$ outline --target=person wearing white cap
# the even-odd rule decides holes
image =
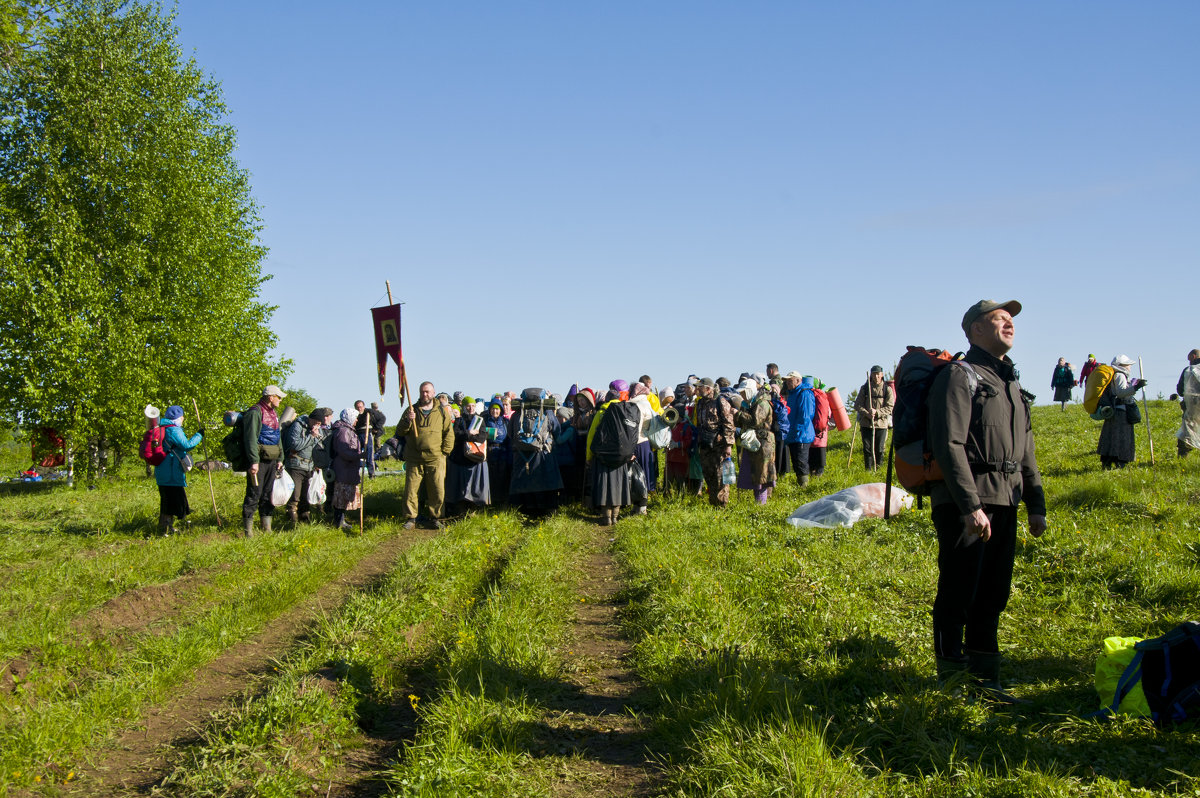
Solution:
[[[277,473],[282,467],[281,426],[276,412],[286,394],[276,385],[269,385],[263,390],[261,400],[243,414],[243,445],[248,463],[245,494],[242,508],[243,528],[247,538],[253,534],[253,521],[256,510],[259,514],[263,531],[270,532],[272,528],[272,489]]]
[[[1113,358],[1110,364],[1114,369],[1114,376],[1104,393],[1105,399],[1111,400],[1113,414],[1103,422],[1097,449],[1103,469],[1123,468],[1135,458],[1135,441],[1133,425],[1140,420],[1135,395],[1136,391],[1147,383],[1143,379],[1131,380],[1129,370],[1134,361],[1123,353]]]

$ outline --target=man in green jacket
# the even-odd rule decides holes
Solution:
[[[281,467],[282,453],[281,426],[276,412],[286,394],[277,386],[270,385],[264,388],[260,401],[245,412],[243,420],[243,444],[248,463],[245,494],[242,511],[244,532],[247,537],[253,535],[253,520],[256,509],[259,513],[263,531],[271,532],[274,507],[272,500],[272,492],[275,479]]]
[[[406,479],[405,492],[406,530],[415,529],[419,508],[419,503],[422,486],[426,503],[434,528],[441,528],[444,505],[444,491],[446,459],[454,447],[453,421],[446,407],[439,402],[434,401],[435,391],[432,382],[424,382],[419,386],[420,400],[416,406],[411,405],[397,426],[396,435],[406,439],[404,450]]]
[[[1029,405],[1034,397],[1022,391],[1014,364],[1007,356],[1014,339],[1013,317],[1022,309],[1016,300],[1003,303],[981,300],[966,311],[961,326],[971,344],[964,361],[945,366],[935,379],[929,394],[929,444],[945,480],[932,485],[932,518],[938,537],[938,587],[933,609],[934,644],[940,680],[965,671],[977,681],[985,695],[1005,703],[1017,703],[999,684],[998,622],[1010,596],[1019,503],[1025,500],[1030,533],[1037,538],[1047,529],[1045,497],[1036,460]]]

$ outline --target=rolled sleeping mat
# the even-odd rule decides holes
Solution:
[[[832,418],[838,431],[845,431],[851,427],[851,422],[843,401],[836,387],[830,387],[825,390],[829,404]]]

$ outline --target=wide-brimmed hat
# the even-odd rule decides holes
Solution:
[[[1018,301],[1014,300],[1003,302],[997,302],[990,300],[981,300],[969,308],[964,315],[962,321],[962,328],[964,332],[969,334],[971,324],[983,315],[998,309],[1005,309],[1014,317],[1020,313],[1022,306]]]

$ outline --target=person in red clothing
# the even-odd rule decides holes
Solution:
[[[829,420],[831,411],[827,395],[823,389],[823,382],[814,377],[814,386],[815,410],[813,420],[815,438],[809,449],[809,464],[811,476],[819,476],[823,473],[826,463],[826,452],[828,444]]]
[[[1092,372],[1097,367],[1098,363],[1094,354],[1089,354],[1087,362],[1083,366],[1080,371],[1080,376],[1077,384],[1081,387],[1085,386],[1087,378]]]

